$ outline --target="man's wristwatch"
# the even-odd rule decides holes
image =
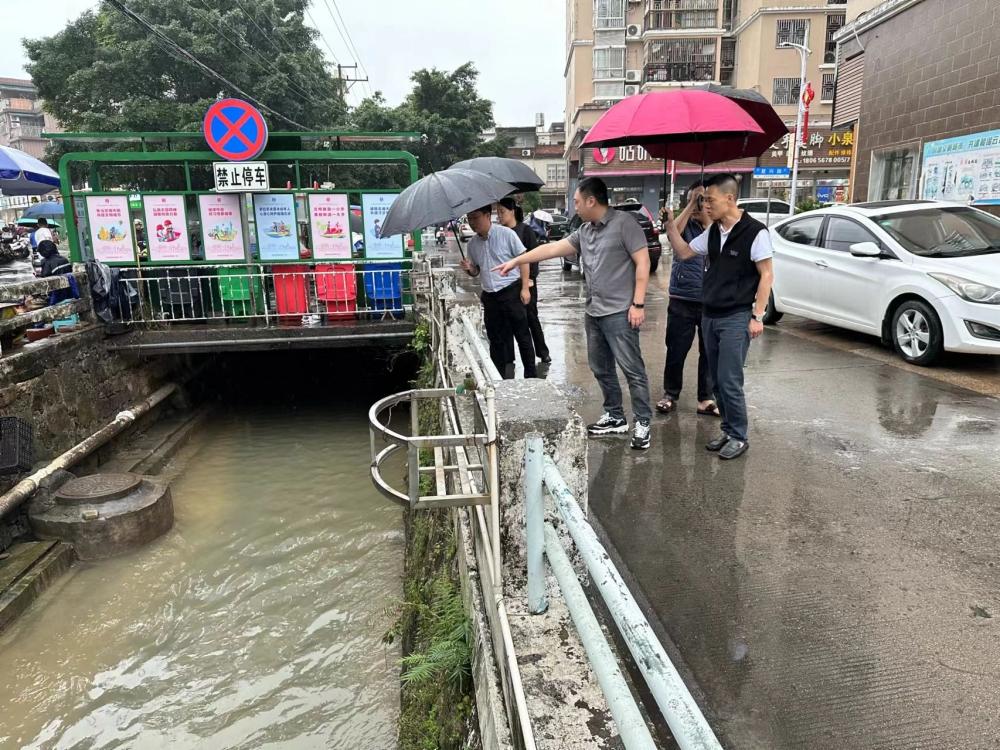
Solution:
[[[632,302],[632,306],[638,309],[644,309],[645,306],[644,303],[638,303]]]
[[[758,314],[754,312],[752,312],[752,318],[758,322],[759,322],[763,323],[764,321],[765,314],[764,313]]]

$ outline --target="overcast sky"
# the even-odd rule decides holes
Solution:
[[[472,59],[480,72],[480,93],[493,101],[498,125],[533,125],[535,112],[545,112],[547,124],[564,118],[564,0],[504,0],[498,3],[476,0],[340,0],[336,3],[371,80],[371,90],[381,90],[390,103],[397,103],[410,89],[409,75],[416,69],[427,67],[450,69]],[[27,0],[0,0],[0,29],[18,29],[18,34],[5,33],[6,44],[0,45],[0,77],[24,77],[25,56],[17,37],[55,32],[86,9],[97,6],[96,0],[45,0],[43,15]],[[350,64],[353,60],[333,21],[335,4],[330,0],[312,0],[311,15],[341,63]],[[368,91],[356,83],[349,100],[354,104]],[[330,57],[322,38],[319,47]]]

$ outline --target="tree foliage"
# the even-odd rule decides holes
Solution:
[[[95,10],[87,11],[51,37],[23,41],[30,62],[27,68],[49,110],[68,131],[198,131],[206,108],[220,97],[241,95],[194,65],[177,51],[106,2]],[[309,128],[331,128],[345,125],[347,112],[341,85],[315,43],[317,32],[302,22],[309,0],[129,0],[127,6],[209,67],[271,109]],[[293,125],[265,112],[272,129],[295,130]]]

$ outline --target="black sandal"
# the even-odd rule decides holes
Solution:
[[[712,402],[710,406],[704,409],[699,407],[696,414],[701,415],[717,417],[721,417],[721,414],[717,404]]]
[[[667,414],[673,411],[677,405],[675,400],[669,397],[665,397],[656,403],[656,410],[660,413]]]

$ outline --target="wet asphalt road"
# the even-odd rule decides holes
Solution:
[[[695,357],[690,355],[678,411],[654,417],[651,451],[631,452],[624,437],[590,442],[591,509],[654,622],[679,657],[725,747],[735,750],[984,750],[1000,746],[1000,400],[985,394],[1000,393],[1000,367],[995,359],[952,357],[934,372],[908,367],[872,340],[787,317],[752,345],[746,369],[752,448],[744,459],[722,463],[701,446],[718,431],[717,420],[695,415]],[[565,273],[551,260],[539,279],[541,316],[554,361],[545,376],[565,389],[586,422],[602,413],[600,392],[588,369],[582,320],[583,292],[578,271]],[[649,295],[642,343],[654,399],[661,394],[668,267],[662,268]]]

